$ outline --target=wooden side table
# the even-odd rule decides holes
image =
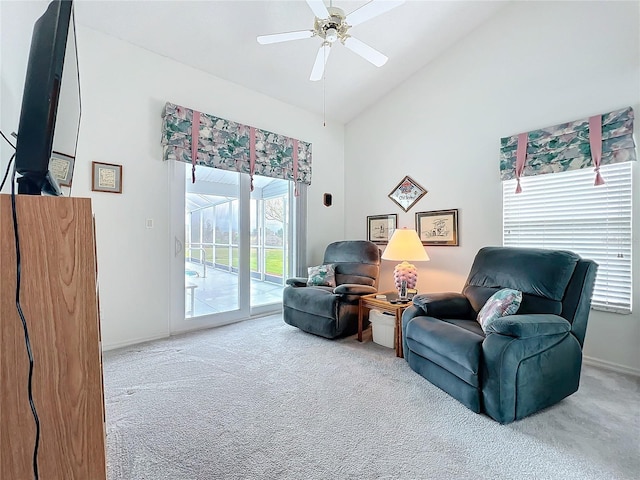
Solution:
[[[383,293],[371,294],[362,296],[359,301],[358,318],[358,341],[362,342],[363,322],[364,310],[373,308],[388,313],[394,314],[395,318],[395,327],[394,344],[397,357],[403,358],[402,335],[401,321],[403,311],[407,308],[413,305],[412,302],[395,304],[388,301],[397,298],[397,292],[392,291]],[[377,299],[375,295],[386,295],[387,299]]]

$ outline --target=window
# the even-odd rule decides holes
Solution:
[[[503,181],[503,245],[571,250],[583,257],[593,260],[599,264],[591,308],[620,313],[631,313],[632,285],[631,259],[632,171],[633,161],[601,167],[601,173],[606,183],[597,187],[593,185],[595,175],[593,169],[588,168],[559,173],[538,175],[521,178],[522,193],[515,194],[516,180]]]

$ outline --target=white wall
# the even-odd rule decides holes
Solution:
[[[346,232],[348,239],[366,236],[366,215],[399,213],[399,226],[414,227],[414,212],[459,208],[460,247],[428,247],[431,262],[419,265],[419,291],[461,291],[476,251],[484,245],[501,245],[501,188],[498,163],[499,138],[628,106],[640,113],[639,2],[514,2],[347,126],[345,135],[346,179]],[[634,314],[616,315],[592,311],[584,351],[586,356],[620,369],[640,373],[640,222],[634,222]],[[386,196],[405,175],[409,175],[429,191],[407,214]],[[383,261],[382,288],[391,289],[394,262]],[[640,190],[636,187],[634,195],[634,217],[640,219]],[[640,182],[640,165],[634,165],[634,183]],[[636,139],[640,138],[640,121],[636,121]]]
[[[344,186],[335,178],[342,178],[344,170],[344,125],[330,123],[323,127],[322,118],[222,80],[90,29],[78,27],[78,45],[82,100],[82,116],[72,196],[91,197],[96,220],[100,298],[103,344],[106,348],[169,335],[169,262],[173,244],[169,237],[168,164],[161,160],[160,131],[162,106],[168,101],[243,123],[311,142],[313,150],[313,183],[309,191],[308,263],[320,263],[326,243],[344,238]],[[28,48],[33,23],[46,7],[47,2],[30,3],[18,2],[7,5],[2,1],[2,83],[12,94],[3,99],[3,129],[16,130]],[[123,164],[123,194],[91,192],[91,161]],[[324,191],[333,193],[334,206],[328,209],[321,204]],[[5,45],[20,45],[20,51],[10,58],[5,57]],[[145,219],[154,219],[154,229],[145,229]],[[5,20],[17,26],[5,32]]]
[[[124,164],[123,195],[92,194],[98,232],[98,254],[103,336],[106,347],[167,334],[169,257],[173,247],[168,228],[167,164],[161,161],[160,132],[160,113],[165,102],[169,101],[222,117],[308,141],[313,144],[313,184],[309,190],[309,212],[314,221],[308,224],[310,261],[318,261],[327,242],[342,238],[343,185],[334,185],[333,175],[343,170],[343,125],[334,125],[324,128],[320,118],[300,110],[91,30],[82,28],[79,33],[79,46],[83,101],[83,116],[78,156],[86,161],[75,173],[75,178],[90,179],[90,160]],[[332,191],[340,217],[336,219],[326,214],[322,202],[323,190]],[[88,182],[84,182],[84,192],[74,186],[74,195],[90,195]],[[156,227],[151,230],[145,228],[145,218],[154,218]]]

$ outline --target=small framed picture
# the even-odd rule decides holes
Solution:
[[[426,212],[420,212],[416,213],[416,228],[423,245],[432,245],[455,246],[459,246],[458,227],[458,209],[445,210]]]
[[[403,180],[396,186],[388,196],[406,212],[425,195],[429,193],[409,176],[405,176]]]
[[[122,193],[122,165],[112,164],[97,162],[92,162],[92,190],[94,191],[116,193]]]
[[[387,244],[391,236],[397,227],[397,214],[387,214],[389,215],[368,216],[367,219],[367,240],[377,244]]]
[[[74,157],[53,151],[49,163],[49,170],[60,186],[70,187],[71,185],[75,161]]]

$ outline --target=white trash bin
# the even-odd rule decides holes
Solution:
[[[390,348],[394,348],[395,328],[395,316],[373,309],[369,313],[369,320],[372,325],[372,333],[373,341],[378,344]]]

